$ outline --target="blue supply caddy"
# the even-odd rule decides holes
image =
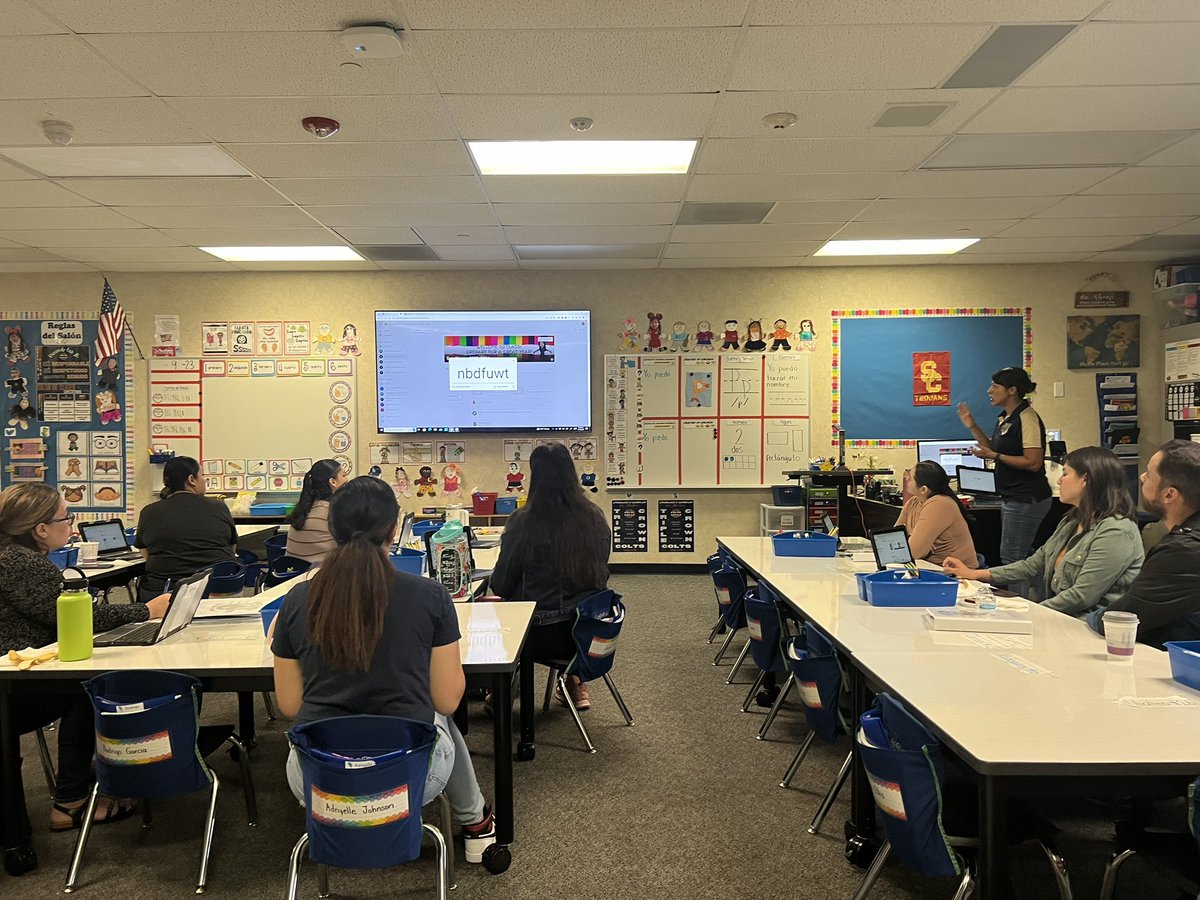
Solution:
[[[918,570],[918,578],[908,577],[908,570],[887,570],[870,573],[856,573],[860,598],[871,605],[879,607],[953,607],[957,601],[958,579],[937,572]]]
[[[1169,655],[1172,677],[1175,681],[1195,690],[1200,690],[1200,641],[1168,641],[1164,645]]]
[[[837,551],[838,538],[819,532],[803,532],[785,532],[773,535],[772,540],[775,555],[785,557],[834,558]]]

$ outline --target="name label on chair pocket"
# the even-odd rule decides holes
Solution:
[[[96,754],[110,765],[142,765],[162,762],[173,758],[169,732],[165,730],[154,734],[135,738],[112,738],[97,733]]]
[[[753,619],[747,616],[747,627],[750,638],[754,640],[761,641],[762,639],[762,629],[760,620]]]
[[[588,656],[594,658],[599,658],[611,655],[615,652],[617,638],[610,638],[594,637],[591,641],[588,651]]]
[[[823,708],[818,687],[815,681],[803,681],[797,680],[796,683],[801,699],[805,706],[814,709],[821,709]]]
[[[867,773],[870,787],[876,803],[882,812],[896,819],[907,821],[907,816],[901,791],[898,783],[885,781]]]
[[[354,796],[327,793],[312,785],[310,809],[313,819],[325,825],[344,827],[378,827],[409,817],[408,784],[394,789],[376,794]]]

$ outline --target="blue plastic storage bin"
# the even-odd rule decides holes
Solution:
[[[283,516],[287,514],[289,510],[289,504],[277,503],[261,503],[250,506],[250,514],[253,516]]]
[[[287,594],[285,594],[261,608],[260,613],[263,625],[264,635],[269,632],[271,624],[278,613]]]
[[[772,537],[775,556],[794,557],[819,557],[832,558],[836,554],[838,539],[820,532],[783,532]]]
[[[412,529],[414,537],[423,538],[425,534],[435,532],[443,526],[444,522],[441,520],[422,520],[414,522]]]
[[[1172,675],[1174,680],[1195,690],[1200,690],[1200,641],[1188,641],[1176,642],[1172,641],[1164,644],[1168,652]]]
[[[77,565],[78,561],[78,547],[64,547],[48,553],[48,558],[60,571],[68,567]]]
[[[957,601],[958,579],[936,572],[920,570],[918,579],[906,578],[906,570],[889,570],[858,575],[861,598],[873,606],[903,607],[953,607]]]
[[[389,558],[396,570],[419,576],[423,574],[425,555],[422,551],[407,547],[401,547],[397,552],[389,554]]]
[[[495,515],[511,515],[517,510],[517,499],[514,497],[501,497],[496,499],[495,504]]]

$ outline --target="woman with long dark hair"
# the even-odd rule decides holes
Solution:
[[[314,463],[304,477],[301,495],[290,517],[286,552],[288,556],[319,564],[336,544],[329,530],[328,522],[329,502],[334,493],[346,480],[344,471],[339,463],[331,459],[322,459]]]
[[[602,511],[589,500],[580,483],[569,450],[559,442],[536,446],[529,458],[530,478],[527,503],[508,519],[502,536],[499,555],[490,580],[490,589],[506,600],[535,601],[536,609],[526,648],[535,660],[571,658],[574,654],[572,634],[574,608],[586,597],[607,587],[611,533]],[[567,684],[576,708],[585,709],[591,707],[587,686],[573,677]]]
[[[289,591],[275,620],[272,637],[276,691],[281,711],[303,723],[334,717],[365,714],[395,716],[433,723],[439,732],[426,782],[425,797],[434,798],[444,789],[463,831],[467,861],[478,864],[486,847],[495,842],[494,820],[480,792],[465,741],[449,716],[458,707],[465,689],[465,676],[461,665],[457,614],[446,590],[434,580],[398,572],[387,558],[387,548],[395,538],[399,508],[390,487],[380,479],[364,476],[349,481],[330,498],[329,527],[336,544],[312,579],[302,581]],[[287,762],[287,777],[294,794],[303,802],[303,780],[294,748]]]
[[[1119,458],[1111,451],[1100,447],[1084,447],[1065,456],[1060,484],[1060,501],[1072,507],[1046,543],[1025,560],[991,569],[975,569],[950,556],[942,562],[947,574],[1002,585],[1040,577],[1044,586],[1043,605],[1080,618],[1095,608],[1105,606],[1122,597],[1142,567],[1143,548],[1135,518],[1135,508]]]
[[[145,601],[167,590],[167,582],[185,578],[215,563],[234,560],[238,533],[228,508],[222,501],[205,497],[205,486],[198,461],[190,457],[176,456],[167,461],[163,468],[163,485],[159,501],[144,507],[140,513],[134,543],[146,559],[146,571],[139,582],[139,600]]]
[[[911,497],[904,505],[897,523],[907,528],[912,555],[938,565],[947,557],[953,557],[974,563],[978,558],[962,505],[951,488],[948,475],[940,464],[926,459],[917,463],[909,473],[907,487]]]

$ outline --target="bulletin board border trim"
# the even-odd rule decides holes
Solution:
[[[831,394],[831,445],[836,447],[841,421],[841,360],[840,343],[841,319],[849,318],[956,317],[978,317],[991,316],[1006,317],[1021,316],[1023,325],[1023,366],[1027,370],[1032,366],[1032,325],[1033,307],[966,307],[879,309],[848,309],[831,311],[831,332],[832,371]],[[898,449],[915,447],[917,441],[906,439],[846,440],[846,446],[856,448]]]

